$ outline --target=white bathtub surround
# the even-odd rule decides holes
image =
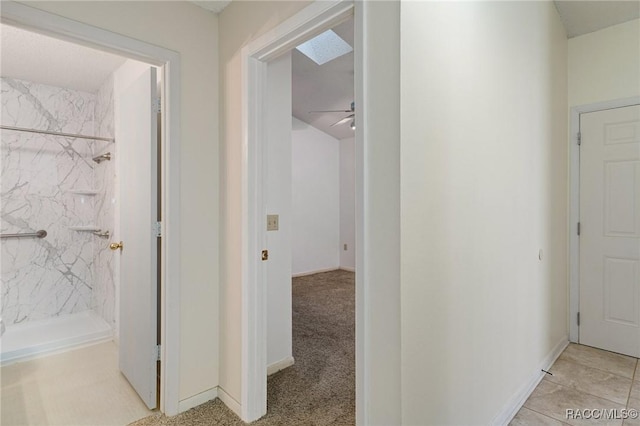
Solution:
[[[26,128],[89,135],[93,135],[94,129],[94,118],[95,98],[94,94],[33,83],[21,80],[2,77],[2,124]]]
[[[113,215],[111,211],[102,212],[107,197],[113,197],[113,179],[108,180],[108,161],[99,165],[92,160],[94,153],[115,144],[89,140],[15,131],[2,130],[1,155],[2,166],[0,186],[2,197],[0,228],[2,233],[34,232],[42,228],[49,234],[43,239],[3,239],[0,244],[1,257],[0,291],[2,295],[2,318],[9,332],[14,325],[82,312],[94,309],[113,327],[114,323],[114,304],[113,275],[106,259],[96,253],[97,241],[104,245],[104,240],[90,232],[71,229],[75,227],[96,226],[99,220],[102,227]],[[88,135],[95,135],[94,129],[106,132],[113,130],[112,90],[113,83],[105,82],[105,88],[97,95],[6,78],[1,78],[2,106],[1,123],[10,126]],[[96,180],[97,169],[102,173]],[[94,120],[98,112],[101,120]]]
[[[3,239],[1,245],[2,258],[1,263],[2,318],[7,326],[14,324],[89,310],[91,303],[93,250],[92,235],[69,230],[68,226],[88,224],[93,221],[93,198],[71,193],[73,189],[91,187],[93,180],[92,163],[89,157],[91,150],[86,140],[3,130],[1,150],[2,167],[0,184],[2,197],[0,229],[4,233],[34,232],[42,228],[49,234],[43,239]],[[95,95],[40,85],[2,77],[2,124],[20,127],[75,133],[92,134]]]
[[[2,349],[0,356],[0,364],[5,365],[18,361],[22,361],[32,358],[62,351],[84,345],[110,340],[113,336],[112,328],[100,317],[91,311],[85,311],[80,313],[55,317],[37,321],[30,321],[19,324],[8,326],[0,341]]]
[[[91,306],[101,317],[111,325],[113,329],[117,331],[116,300],[116,258],[108,247],[112,237],[115,238],[115,183],[116,145],[112,143],[101,142],[92,144],[92,156],[97,156],[107,152],[111,152],[111,160],[94,163],[93,171],[94,187],[98,191],[94,198],[95,206],[95,217],[94,222],[101,231],[109,231],[110,238],[94,236],[94,286],[92,295]],[[112,75],[104,83],[96,94],[95,115],[95,128],[97,136],[114,138],[114,80]]]

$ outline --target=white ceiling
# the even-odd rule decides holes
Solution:
[[[211,11],[215,13],[220,13],[232,0],[219,0],[197,1],[193,0],[191,2],[207,10]]]
[[[616,0],[602,1],[556,0],[555,4],[564,25],[569,38],[589,33],[614,25],[640,18],[640,1],[634,0],[620,1]]]
[[[123,64],[126,58],[24,30],[0,23],[0,76],[20,79],[42,84],[94,93],[98,90],[111,73]]]

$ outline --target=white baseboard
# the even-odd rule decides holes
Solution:
[[[217,388],[218,397],[221,401],[239,417],[242,418],[242,409],[241,404],[232,397],[227,393],[220,387]]]
[[[345,271],[352,272],[356,272],[355,268],[343,266],[342,266],[338,269]]]
[[[491,423],[494,426],[499,426],[508,425],[543,378],[545,374],[542,369],[548,370],[568,345],[569,343],[568,336],[564,336],[531,374],[529,379],[520,388],[497,415]]]
[[[295,362],[294,358],[291,356],[271,364],[267,366],[267,375],[269,376],[290,366],[294,364]]]
[[[181,413],[218,397],[218,387],[215,387],[205,391],[183,400],[179,401],[178,406],[178,413]]]
[[[341,268],[337,266],[335,267],[329,268],[316,270],[297,273],[292,274],[292,278],[302,277],[319,273],[328,272],[338,270]]]

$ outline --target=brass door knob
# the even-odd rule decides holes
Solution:
[[[123,242],[121,241],[118,243],[111,243],[109,247],[110,247],[110,249],[115,251],[116,250],[120,249],[121,251],[123,248]]]

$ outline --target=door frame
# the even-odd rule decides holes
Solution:
[[[264,161],[266,139],[263,132],[266,103],[266,75],[268,62],[314,36],[333,27],[354,15],[354,2],[350,0],[316,0],[315,2],[243,48],[241,53],[242,69],[242,157],[241,164],[242,186],[242,238],[242,277],[241,336],[242,346],[241,369],[241,407],[239,415],[246,423],[255,420],[267,413],[267,351],[266,324],[267,312],[265,283],[266,277],[260,255],[266,236],[263,213]],[[356,394],[356,406],[362,399]]]
[[[640,104],[640,96],[631,97],[582,105],[572,107],[570,111],[570,131],[569,140],[570,148],[569,181],[569,212],[568,219],[569,245],[569,315],[568,319],[569,325],[569,337],[571,342],[579,343],[579,329],[577,321],[577,316],[580,307],[579,254],[579,238],[577,234],[577,225],[580,219],[580,151],[578,143],[578,135],[580,131],[580,114],[626,107]]]
[[[163,73],[162,104],[163,111],[162,138],[162,176],[161,174],[163,233],[161,243],[161,291],[159,295],[161,299],[161,335],[160,410],[170,416],[179,414],[180,384],[179,358],[180,338],[180,255],[180,159],[181,149],[180,94],[181,66],[179,53],[106,30],[76,21],[25,5],[9,1],[3,1],[0,10],[0,22],[9,24],[82,45],[102,50],[160,67]]]

